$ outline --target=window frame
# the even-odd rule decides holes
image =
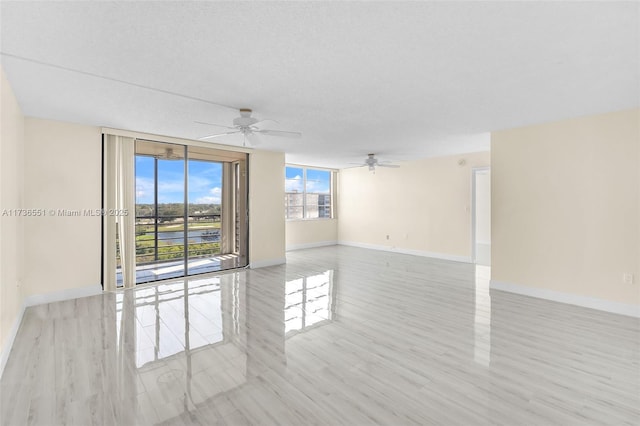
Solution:
[[[288,217],[288,207],[286,197],[285,200],[285,221],[304,221],[327,220],[331,220],[335,219],[335,207],[334,187],[336,176],[336,170],[332,169],[292,164],[285,164],[285,197],[292,192],[286,192],[286,184],[287,180],[286,173],[287,168],[302,169],[302,193],[298,193],[302,195],[302,218],[295,217],[293,218]],[[314,170],[328,172],[329,174],[329,192],[330,202],[329,217],[307,217],[307,170]]]

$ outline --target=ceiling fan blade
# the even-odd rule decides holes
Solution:
[[[234,127],[230,127],[230,126],[216,124],[204,122],[198,121],[194,121],[194,123],[206,125],[219,127],[234,130],[232,129],[236,129]]]
[[[399,165],[391,164],[378,163],[377,166],[382,167],[398,168],[400,167]]]
[[[203,137],[199,138],[199,140],[204,140],[218,137],[227,136],[229,135],[241,133],[239,130],[237,130],[235,131],[222,133],[220,134],[216,134]]]
[[[266,129],[262,130],[257,130],[253,132],[271,136],[285,137],[294,138],[299,138],[303,135],[299,132],[282,131],[276,130],[268,130]]]
[[[279,122],[275,120],[271,119],[263,119],[258,121],[257,121],[252,125],[262,124],[260,123],[270,122],[274,123],[279,124]]]

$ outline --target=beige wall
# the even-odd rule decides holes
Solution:
[[[586,117],[492,133],[492,279],[500,282],[629,304],[640,304],[639,278],[640,262],[640,110],[633,110]],[[635,284],[626,284],[621,280],[624,272],[635,274]]]
[[[249,213],[250,217],[249,226],[249,247],[250,263],[252,267],[264,266],[285,262],[285,229],[284,206],[284,172],[285,162],[284,153],[254,150],[250,155],[249,162]]]
[[[8,355],[8,339],[22,309],[24,294],[21,282],[23,278],[24,266],[22,257],[23,249],[22,241],[24,220],[13,215],[9,216],[2,214],[6,210],[19,209],[23,207],[22,187],[23,141],[24,118],[11,88],[5,76],[4,71],[0,67],[0,232],[0,347],[2,358],[1,372]]]
[[[433,255],[469,261],[471,256],[471,171],[473,167],[489,166],[490,154],[486,152],[420,160],[402,163],[400,168],[378,168],[374,174],[365,168],[344,169],[340,172],[338,210],[338,235],[340,243],[353,243],[429,255]],[[464,166],[458,163],[464,159]]]
[[[287,250],[309,247],[326,244],[336,244],[338,237],[338,228],[336,219],[319,219],[317,220],[292,220],[286,221],[286,244]]]
[[[57,209],[76,210],[101,208],[101,128],[33,118],[26,118],[25,123],[25,208],[47,209],[47,217],[27,218],[25,225],[25,289],[27,295],[37,295],[91,286],[97,286],[100,282],[101,234],[101,218],[97,216],[66,217],[58,214]],[[51,209],[57,213],[51,214]]]

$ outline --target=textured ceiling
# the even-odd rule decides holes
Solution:
[[[286,151],[288,162],[340,168],[363,159],[368,152],[378,153],[381,159],[401,160],[489,149],[489,131],[639,106],[639,4],[634,2],[254,2],[1,2],[1,41],[2,63],[25,115],[195,139],[218,131],[193,121],[230,124],[240,107],[253,108],[257,117],[277,120],[269,128],[302,131],[302,140],[263,137],[260,148]],[[215,139],[219,143],[239,144],[239,139]]]

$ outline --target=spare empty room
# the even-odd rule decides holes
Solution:
[[[295,425],[639,424],[640,411],[640,4],[623,2],[1,2],[0,85],[0,423],[4,425],[262,424]]]

